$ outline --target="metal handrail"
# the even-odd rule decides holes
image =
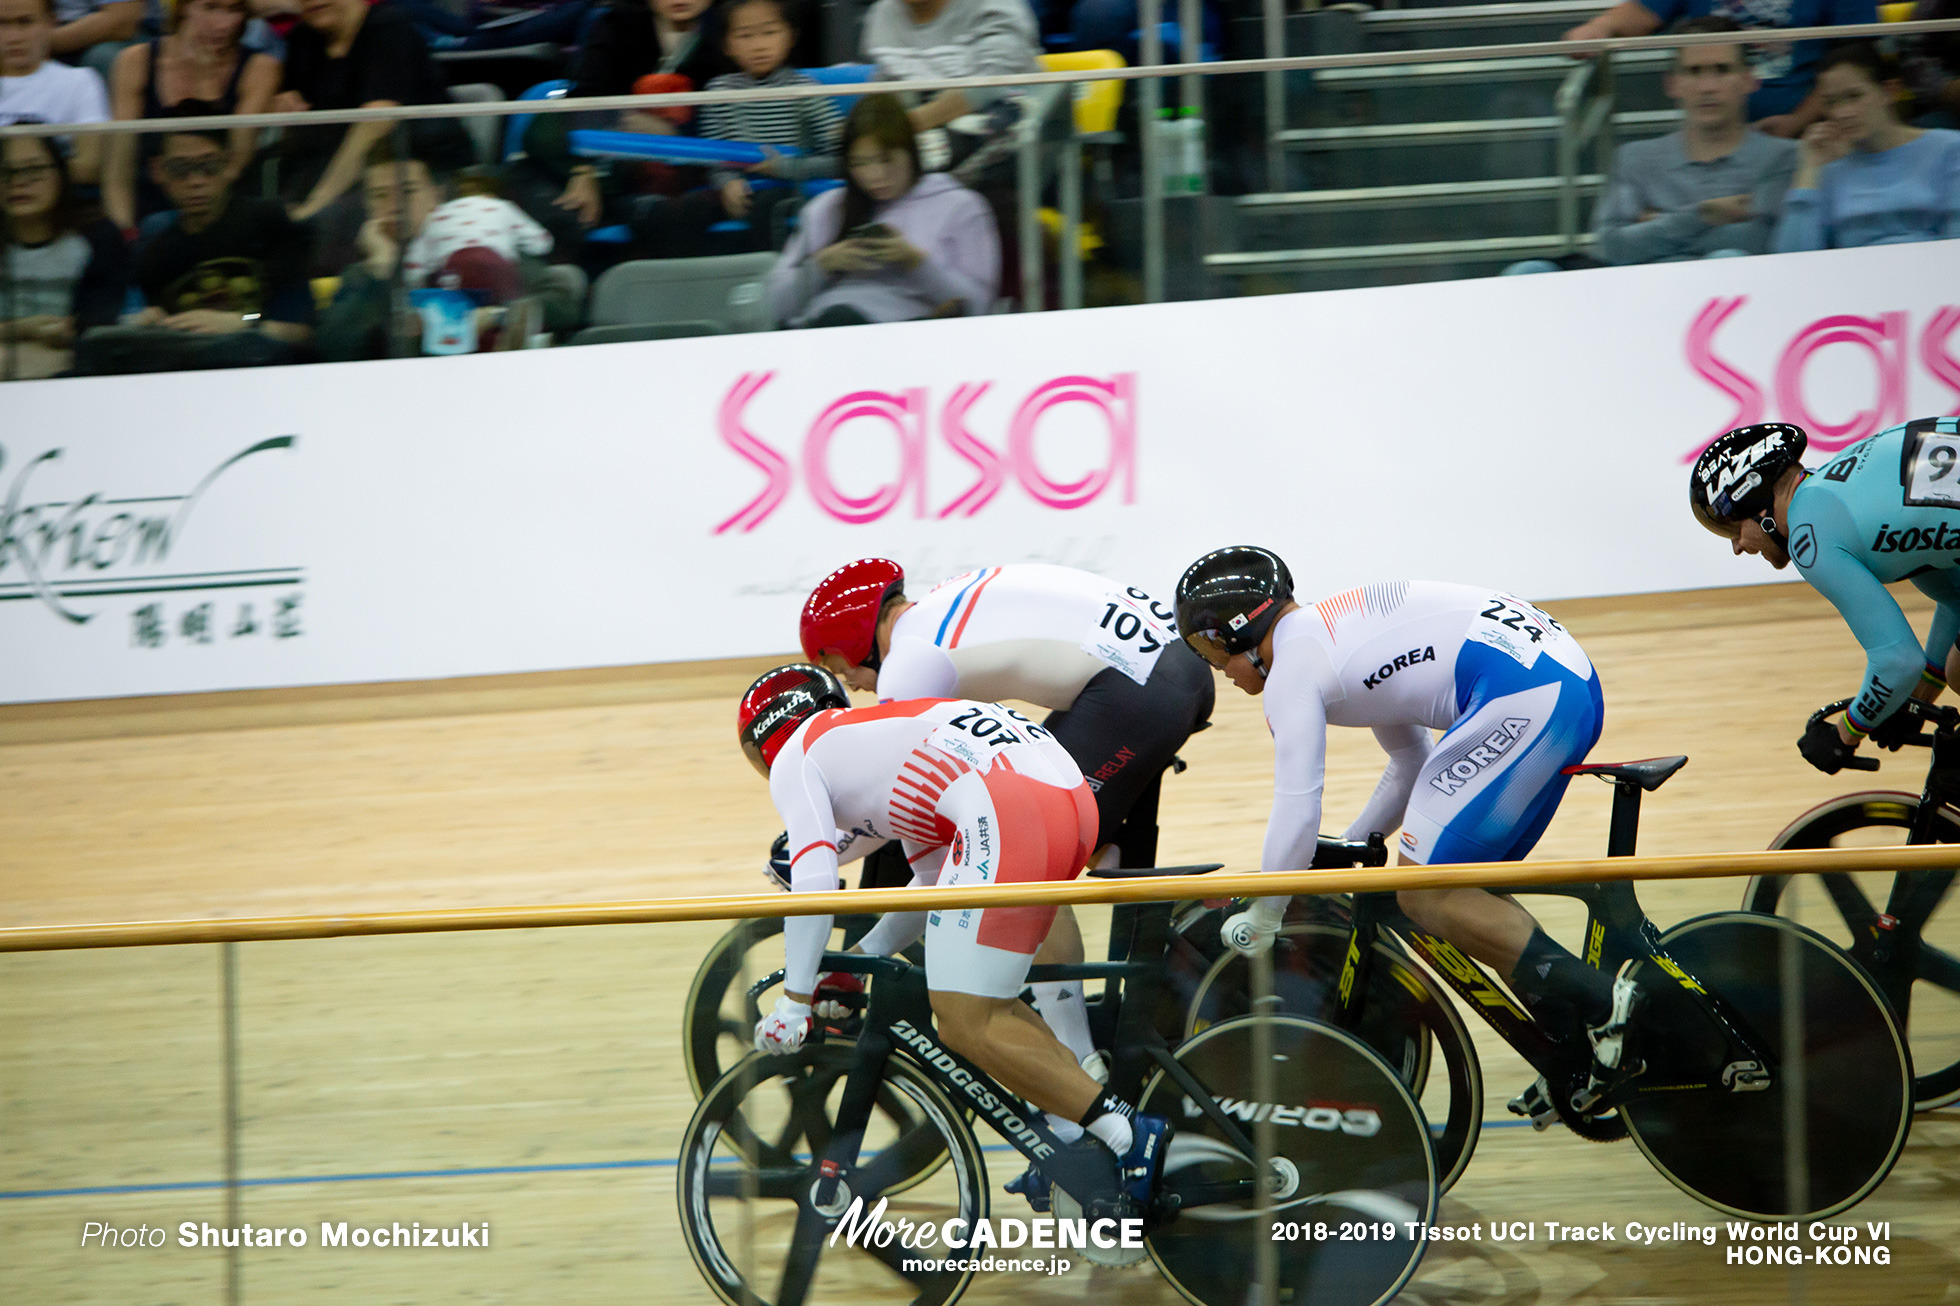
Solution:
[[[1558,200],[1559,233],[1566,256],[1577,252],[1579,235],[1579,178],[1581,154],[1587,145],[1597,142],[1599,158],[1610,159],[1612,114],[1615,94],[1613,58],[1609,56],[1580,65],[1563,81],[1555,98],[1555,112],[1560,120],[1557,154],[1560,185]]]
[[[1027,87],[1112,80],[1154,82],[1173,77],[1228,75],[1558,55],[1576,58],[1625,50],[1675,49],[1694,46],[1761,44],[1767,31],[1758,28],[1735,33],[1668,34],[1643,37],[1485,45],[1163,65],[865,84],[909,93],[964,89]],[[525,114],[582,113],[836,97],[837,86],[814,85],[756,90],[597,97],[575,99],[402,105],[382,108],[229,115],[222,118],[225,129],[406,121]],[[1776,43],[1960,31],[1960,18],[1774,30]],[[122,120],[98,123],[24,124],[0,127],[0,138],[29,137],[182,132],[186,119]]]

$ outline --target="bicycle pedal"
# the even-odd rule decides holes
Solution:
[[[1052,1188],[1051,1208],[1055,1217],[1062,1220],[1084,1220],[1136,1218],[1139,1213],[1130,1199],[1121,1196],[1092,1200],[1087,1209],[1062,1187],[1057,1185]],[[1106,1269],[1121,1269],[1138,1263],[1148,1256],[1147,1248],[1101,1247],[1091,1238],[1090,1245],[1081,1249],[1083,1258],[1094,1266]]]
[[[1556,1122],[1557,1114],[1548,1081],[1541,1077],[1506,1105],[1512,1114],[1527,1118],[1536,1132],[1543,1132]]]

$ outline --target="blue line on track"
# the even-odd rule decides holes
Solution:
[[[239,1182],[240,1188],[254,1188],[417,1179],[438,1179],[550,1173],[596,1172],[671,1168],[677,1164],[676,1159],[633,1159],[616,1161],[371,1172],[245,1179]],[[81,1187],[0,1191],[0,1200],[5,1200],[223,1190],[227,1185],[221,1180],[107,1185]],[[1483,1122],[1484,1130],[1520,1127],[1530,1122],[1522,1120],[1495,1120]],[[1003,1153],[1014,1151],[1007,1144],[983,1145],[982,1152]]]

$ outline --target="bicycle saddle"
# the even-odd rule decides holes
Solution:
[[[1110,879],[1206,874],[1221,868],[1223,863],[1168,867],[1088,869],[1085,873],[1088,877]]]
[[[1616,781],[1629,781],[1637,785],[1644,791],[1651,792],[1657,789],[1688,762],[1687,756],[1672,756],[1621,763],[1588,763],[1563,768],[1562,773],[1568,775],[1601,775]]]

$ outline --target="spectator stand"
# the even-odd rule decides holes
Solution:
[[[1267,75],[1266,189],[1238,197],[1227,212],[1226,229],[1203,258],[1207,272],[1236,280],[1285,277],[1286,288],[1321,288],[1419,279],[1423,268],[1440,277],[1480,275],[1516,258],[1568,255],[1588,245],[1582,201],[1600,193],[1615,140],[1668,132],[1681,118],[1660,91],[1672,50],[1631,52],[1600,60],[1547,56],[1317,70],[1302,97],[1283,75]],[[1519,2],[1373,11],[1347,4],[1314,15],[1311,23],[1265,23],[1263,34],[1271,55],[1546,41],[1608,7],[1597,0],[1524,0]]]
[[[1485,275],[1518,258],[1563,256],[1590,248],[1588,205],[1603,192],[1615,143],[1672,132],[1682,120],[1661,89],[1675,52],[1661,49],[1576,60],[1563,55],[1317,70],[1308,77],[1266,73],[1265,187],[1224,206],[1223,230],[1206,244],[1205,270],[1245,287],[1258,278],[1262,289],[1315,289]],[[1604,0],[1538,0],[1375,10],[1343,3],[1308,14],[1284,15],[1277,0],[1266,0],[1258,38],[1267,57],[1548,41],[1610,7]],[[1886,22],[1910,20],[1910,3],[1880,6]]]

